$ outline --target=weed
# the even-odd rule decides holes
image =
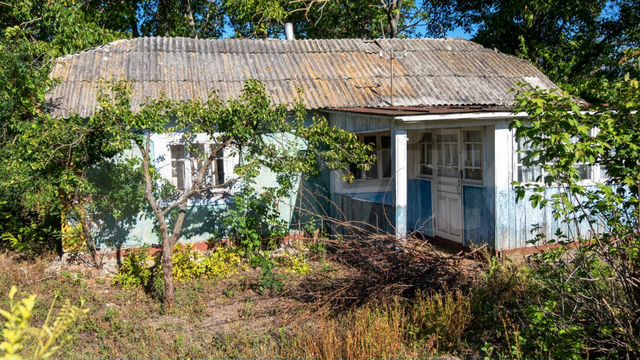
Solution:
[[[261,269],[261,273],[258,284],[257,289],[258,292],[263,295],[269,291],[273,292],[278,293],[283,290],[284,285],[283,280],[284,279],[283,275],[274,272],[275,266],[274,262],[269,258],[265,256],[258,256],[256,261]]]
[[[311,268],[308,263],[306,257],[303,255],[291,255],[286,253],[281,256],[276,257],[275,261],[285,272],[294,274],[303,275],[307,275],[311,272]]]

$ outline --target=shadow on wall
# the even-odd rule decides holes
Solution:
[[[104,162],[89,171],[87,178],[94,185],[96,190],[94,194],[90,205],[93,219],[93,239],[96,245],[100,248],[106,247],[114,249],[119,249],[124,246],[142,217],[150,213],[144,197],[144,189],[142,175],[132,160],[113,160]]]

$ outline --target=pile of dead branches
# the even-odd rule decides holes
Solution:
[[[332,309],[344,309],[393,296],[410,298],[420,291],[437,291],[463,289],[471,285],[477,273],[477,267],[471,259],[473,254],[459,252],[455,254],[441,252],[424,240],[415,238],[401,239],[385,235],[371,235],[365,238],[342,240],[325,240],[334,261],[341,264],[342,270],[335,272],[315,273],[302,282],[295,292],[297,298],[323,307],[328,306]]]

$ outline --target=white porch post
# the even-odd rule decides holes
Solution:
[[[495,189],[495,239],[494,248],[497,250],[502,250],[509,247],[511,235],[510,225],[513,224],[510,214],[510,210],[513,205],[510,193],[513,169],[512,162],[514,154],[512,133],[508,126],[508,121],[498,121],[495,126],[494,149],[494,174],[493,174]]]
[[[407,191],[408,180],[407,169],[407,151],[408,138],[406,129],[400,129],[393,127],[391,136],[392,158],[392,168],[394,176],[394,189],[395,227],[395,236],[401,239],[407,235],[407,200],[408,196]]]

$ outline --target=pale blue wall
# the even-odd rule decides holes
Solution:
[[[101,212],[94,215],[99,222],[93,233],[98,247],[107,249],[136,247],[159,244],[160,239],[155,218],[146,204],[144,197],[140,195],[139,201],[143,204],[141,212],[126,214],[113,214],[109,212]],[[232,201],[231,197],[226,199],[191,201],[187,209],[188,213],[180,242],[185,243],[203,242],[211,239],[216,228],[220,226],[220,215]],[[280,218],[289,225],[293,216],[298,194],[298,188],[300,184],[300,176],[293,174],[294,188],[289,195],[281,199],[279,203]],[[171,173],[168,149],[164,149],[166,141],[160,142],[152,145],[152,157],[159,167],[159,172],[164,178],[169,177]],[[263,189],[278,186],[276,175],[264,168],[255,180],[254,188],[259,192]],[[292,151],[298,151],[304,148],[304,144],[290,135],[275,134],[269,137],[266,141],[272,141],[278,144],[282,144]],[[233,159],[225,159],[225,178],[233,173]],[[124,154],[123,158],[141,157],[139,151],[133,149]],[[100,176],[110,176],[103,172]],[[121,208],[126,208],[126,204],[122,204]]]
[[[433,221],[432,196],[432,183],[430,180],[414,179],[409,179],[408,184],[408,214],[407,225],[409,232],[419,232],[429,236],[434,236]]]
[[[539,208],[534,208],[529,201],[529,197],[532,193],[527,191],[524,199],[517,201],[515,191],[512,187],[508,193],[502,195],[501,201],[508,216],[504,222],[495,224],[502,231],[502,235],[498,238],[500,249],[515,249],[534,245],[529,242],[535,240],[537,234],[543,234],[548,240],[557,239],[556,232],[560,231],[571,239],[576,240],[580,237],[588,236],[590,229],[586,220],[576,226],[573,222],[570,226],[565,222],[554,218],[551,207]],[[558,188],[548,188],[545,191],[544,197],[550,198],[562,190]]]
[[[394,233],[393,219],[395,214],[394,212],[392,192],[377,192],[375,193],[332,194],[332,200],[335,205],[331,215],[339,221],[347,221],[352,224],[347,228],[337,225],[334,230],[339,234],[346,235],[351,234],[356,227],[366,231],[377,232],[381,232],[390,234]]]
[[[465,246],[477,246],[486,244],[491,247],[494,247],[495,233],[495,224],[494,193],[495,191],[493,187],[472,186],[465,185],[463,188],[463,203],[464,231],[463,242]]]

